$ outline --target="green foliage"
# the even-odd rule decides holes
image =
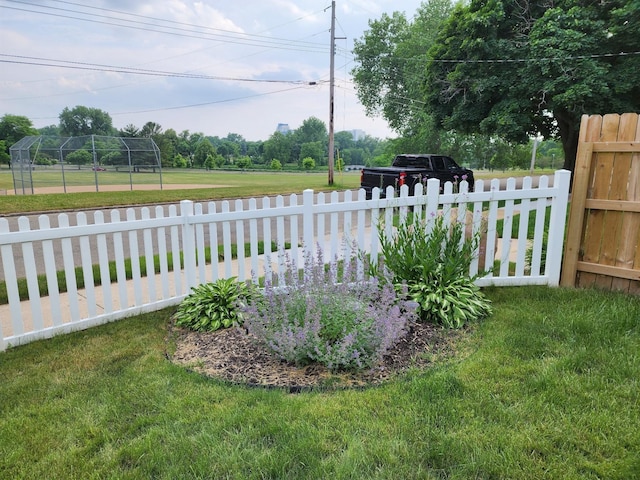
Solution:
[[[185,157],[180,154],[176,154],[173,160],[173,167],[176,168],[186,168],[188,165],[188,161]]]
[[[254,288],[249,284],[237,281],[235,277],[220,279],[214,282],[202,284],[193,288],[191,293],[181,302],[174,317],[177,325],[186,327],[196,331],[213,331],[223,328],[228,328],[235,324],[239,325],[243,323],[243,318],[241,310],[246,300],[256,294]]]
[[[315,160],[311,157],[307,157],[302,160],[302,165],[305,170],[312,170],[315,168],[316,164]]]
[[[272,159],[270,163],[270,169],[273,170],[279,171],[282,170],[282,163],[277,159]]]
[[[451,358],[436,357],[425,370],[411,371],[376,388],[305,392],[294,396],[281,389],[249,388],[208,380],[167,360],[167,324],[174,309],[153,312],[0,352],[0,423],[3,478],[14,479],[206,479],[383,479],[626,479],[638,478],[640,445],[638,395],[640,372],[640,304],[636,296],[588,290],[531,286],[488,289],[496,314],[451,342],[449,353],[468,352]]]
[[[97,108],[93,108],[82,106],[77,106],[72,109],[65,107],[59,116],[60,124],[60,135],[69,136],[100,135],[111,135],[115,132],[112,123],[112,118],[107,112]]]
[[[357,90],[358,98],[369,114],[380,114],[388,121],[391,128],[402,134],[401,144],[395,152],[410,153],[424,152],[425,145],[438,150],[438,131],[429,112],[425,110],[423,102],[426,70],[425,65],[425,53],[432,45],[441,24],[445,21],[452,9],[451,0],[432,0],[422,4],[416,13],[413,22],[409,21],[405,13],[395,12],[391,15],[383,14],[380,19],[370,21],[368,29],[362,39],[356,39],[354,43],[354,54],[356,58],[356,65],[352,71]]]
[[[93,159],[92,154],[88,151],[84,149],[80,149],[72,152],[66,155],[65,159],[67,163],[78,165],[79,168],[81,164],[82,165],[92,163]]]
[[[199,142],[194,152],[194,163],[196,166],[205,167],[208,157],[211,156],[214,160],[217,154],[217,153],[215,148],[207,138],[206,138]]]
[[[241,169],[243,170],[248,168],[251,167],[252,163],[251,158],[247,156],[240,156],[242,157],[237,158],[235,162],[236,166]]]
[[[5,141],[6,152],[8,153],[11,146],[26,136],[38,135],[38,131],[34,128],[30,119],[26,117],[17,115],[5,114],[0,119],[0,141]]]
[[[420,316],[423,321],[440,324],[447,328],[459,328],[472,321],[491,315],[492,309],[489,302],[474,283],[467,275],[448,282],[444,282],[437,271],[427,280],[418,282],[409,286],[409,295],[411,299],[418,303]]]
[[[419,313],[422,320],[443,325],[450,328],[458,328],[470,321],[485,317],[491,313],[487,300],[473,282],[478,275],[469,277],[470,266],[475,256],[479,242],[479,234],[465,239],[464,225],[458,221],[446,226],[442,217],[437,217],[430,226],[424,219],[414,218],[412,222],[406,222],[398,226],[397,231],[388,239],[381,228],[380,239],[383,268],[390,273],[393,284],[398,287],[406,285],[412,299],[419,304]]]
[[[320,165],[324,164],[325,152],[325,145],[321,142],[308,142],[300,145],[299,158],[303,167],[304,167],[304,161],[308,158],[314,159],[314,164]]]
[[[620,52],[640,51],[640,37],[636,34],[640,26],[640,5],[636,2],[576,2],[572,0],[561,0],[548,7],[535,2],[491,2],[473,0],[457,7],[444,25],[428,55],[433,61],[428,64],[425,84],[432,86],[426,93],[427,108],[444,128],[500,136],[512,141],[521,142],[540,133],[547,138],[556,136],[562,140],[566,168],[573,169],[577,145],[577,134],[582,113],[635,112],[640,106],[637,83],[633,81],[633,69],[640,69],[640,60],[637,55],[616,55]]]

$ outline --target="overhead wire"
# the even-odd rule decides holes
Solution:
[[[7,57],[14,58],[14,60],[9,60],[0,58],[0,63],[24,64],[38,66],[45,66],[116,73],[168,77],[196,79],[232,81],[263,83],[280,83],[303,84],[311,83],[310,81],[298,80],[262,79],[234,77],[228,77],[198,74],[163,71],[150,70],[132,67],[124,67],[84,62],[50,59],[45,58],[6,54],[0,53],[0,57]]]
[[[132,67],[124,67],[109,65],[91,64],[87,62],[73,62],[62,60],[30,57],[30,59],[39,61],[28,61],[24,56],[22,60],[0,60],[4,63],[19,63],[38,66],[45,66],[65,68],[73,68],[82,70],[124,73],[151,76],[189,78],[264,83],[273,83],[306,84],[315,85],[323,82],[321,80],[312,81],[300,80],[265,79],[228,77],[180,72],[157,71]],[[169,23],[245,36],[271,40],[275,38],[262,35],[240,33],[225,30],[152,17],[98,7],[89,6],[60,0],[50,0],[59,3],[77,6],[84,8],[110,12],[122,15],[127,15],[139,18],[148,19]],[[305,44],[319,47],[319,44],[298,39],[294,40],[280,39],[275,39],[284,42],[293,42],[297,45]],[[69,93],[44,96],[29,97],[26,99],[68,95]],[[37,6],[31,3],[13,0],[4,0],[28,5]],[[298,21],[306,17],[304,16],[279,25],[285,25]],[[97,89],[91,91],[119,88],[118,85]],[[266,42],[263,52],[275,46]],[[222,43],[228,43],[227,40],[215,38],[215,40]],[[256,55],[261,52],[243,56],[245,57]],[[72,12],[88,15],[86,12]],[[161,30],[157,33],[170,33]],[[87,19],[76,18],[82,21]],[[48,13],[47,12],[35,12],[47,14]],[[311,12],[308,16],[316,14]],[[132,21],[125,19],[121,19],[125,21]],[[10,56],[1,54],[0,56]],[[173,57],[185,55],[181,54]],[[321,47],[328,50],[325,46]],[[314,34],[309,37],[318,35]]]
[[[261,35],[240,33],[203,26],[159,19],[152,17],[143,17],[165,22],[170,25],[161,25],[122,18],[117,18],[91,13],[83,12],[27,2],[18,0],[3,0],[7,2],[70,13],[112,20],[108,21],[86,18],[58,13],[0,5],[1,8],[81,21],[126,28],[137,30],[206,40],[223,41],[227,43],[251,46],[268,47],[278,49],[320,53],[328,51],[328,46],[311,42],[303,42]],[[191,27],[190,29],[174,26],[170,24],[183,25]],[[194,32],[193,28],[204,30],[200,32]],[[143,16],[132,14],[137,17]],[[128,22],[129,24],[117,22]],[[127,12],[118,12],[123,14]]]

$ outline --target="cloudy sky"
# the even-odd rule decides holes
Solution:
[[[140,127],[149,120],[158,123],[165,129],[186,130],[224,137],[229,133],[237,133],[249,140],[266,140],[275,130],[278,123],[287,123],[293,130],[312,115],[329,124],[329,46],[331,19],[331,0],[141,0],[95,0],[91,2],[48,0],[0,0],[0,116],[7,113],[28,116],[37,128],[57,123],[61,110],[79,105],[105,110],[112,116],[114,127],[123,129],[128,123]],[[360,129],[375,137],[384,138],[393,135],[383,120],[367,118],[358,102],[349,73],[354,64],[351,52],[355,39],[361,38],[371,19],[379,19],[383,12],[402,11],[411,19],[421,4],[420,0],[336,0],[336,37],[347,37],[336,41],[335,74],[335,131]]]

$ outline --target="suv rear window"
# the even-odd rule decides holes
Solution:
[[[445,169],[445,158],[441,156],[435,156],[433,157],[432,158],[433,166],[435,170],[440,170],[440,171]]]
[[[394,165],[398,167],[414,167],[432,169],[429,161],[429,157],[408,157],[400,156],[395,159]]]

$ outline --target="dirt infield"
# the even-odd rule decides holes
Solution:
[[[158,184],[134,184],[133,188],[129,185],[124,184],[122,185],[99,185],[98,192],[121,191],[137,191],[166,190],[198,189],[207,188],[219,188],[227,186],[225,185],[193,184],[163,184],[161,189]],[[65,190],[63,186],[43,187],[38,187],[34,188],[34,194],[40,194],[63,193],[93,192],[97,191],[95,185],[70,186],[68,185]],[[15,195],[15,190],[7,190],[6,195]]]

